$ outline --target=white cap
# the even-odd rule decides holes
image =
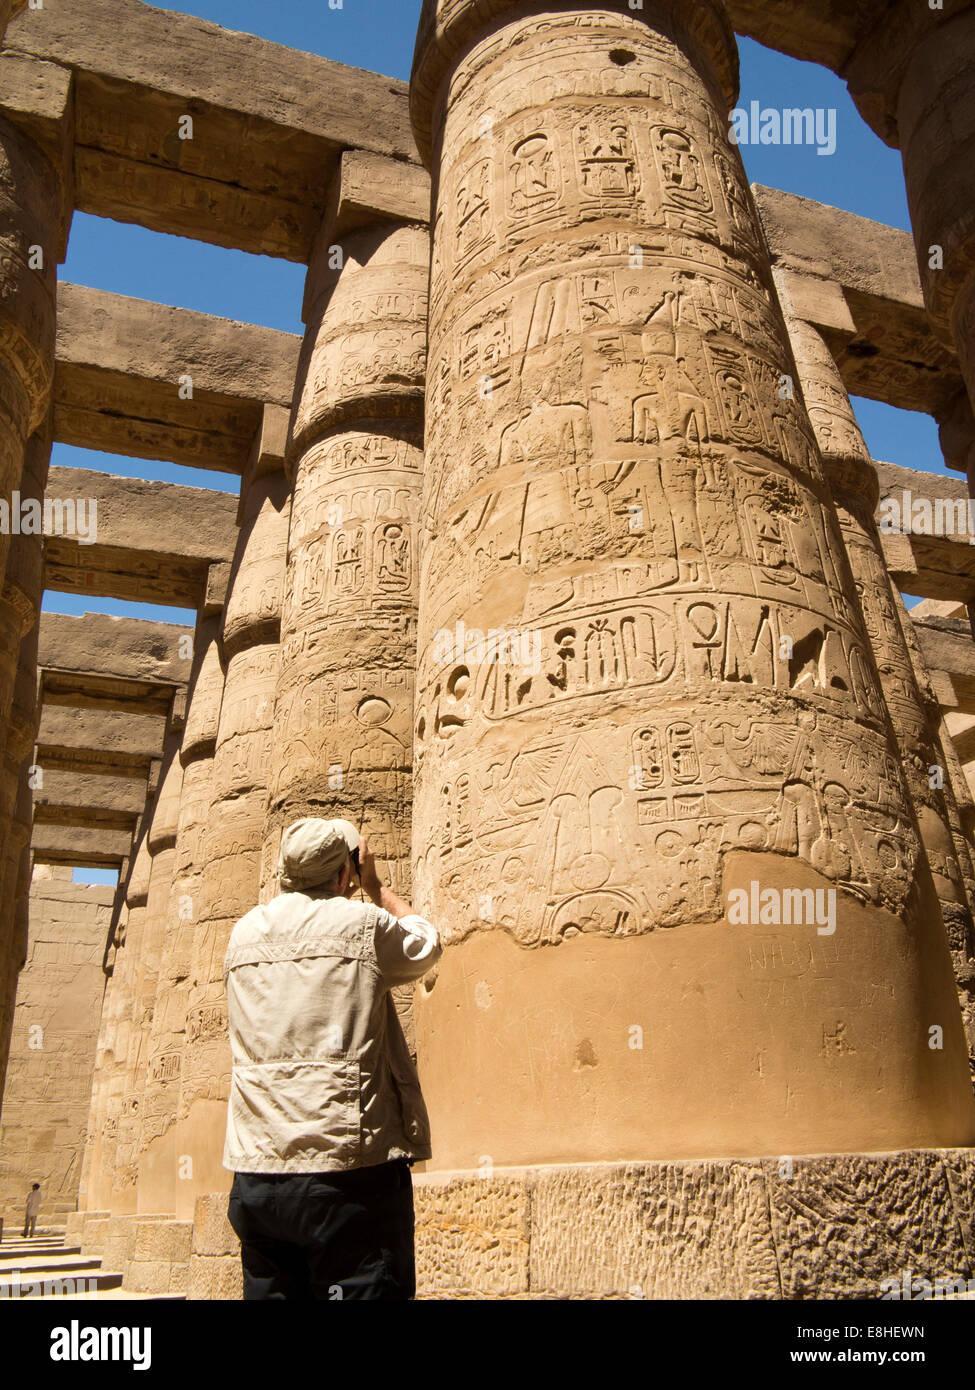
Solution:
[[[303,818],[290,826],[282,837],[278,869],[281,886],[284,891],[299,891],[320,886],[334,878],[344,865],[350,853],[358,849],[360,841],[359,833],[351,823],[343,819],[328,820],[313,818]]]

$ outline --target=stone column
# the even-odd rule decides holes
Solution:
[[[968,1045],[970,1066],[975,1077],[975,900],[975,810],[970,789],[933,687],[929,671],[914,629],[914,624],[899,592],[891,584],[891,591],[914,674],[933,734],[935,749],[934,773],[943,777],[943,798],[965,900],[969,910],[967,918],[955,909],[943,912]]]
[[[8,525],[0,535],[0,570],[5,569],[12,525],[11,510],[18,513],[27,442],[31,433],[41,428],[47,416],[54,365],[56,271],[61,210],[60,176],[44,151],[6,118],[0,115],[0,498],[8,512]],[[5,589],[0,599],[0,728],[7,726],[20,640],[30,623],[17,595]]]
[[[975,168],[970,151],[975,132],[975,10],[963,0],[948,0],[936,6],[901,0],[878,15],[876,27],[866,33],[843,72],[860,112],[886,143],[900,147],[925,303],[935,334],[957,352],[971,402],[975,405],[975,191]]]
[[[161,959],[165,948],[168,903],[172,883],[182,775],[179,753],[182,729],[172,726],[165,743],[160,784],[146,838],[150,858],[148,890],[140,935],[138,957],[128,981],[132,1023],[125,1062],[125,1081],[115,1161],[114,1196],[110,1206],[114,1215],[133,1213],[140,1208],[138,1191],[139,1157],[144,1122],[146,1090],[151,1078],[149,1049]]]
[[[177,1183],[178,1214],[190,1215],[197,1196],[226,1189],[231,1179],[222,1166],[230,1069],[225,992],[222,975],[223,958],[233,924],[259,901],[268,772],[278,661],[281,601],[290,509],[290,491],[281,466],[265,471],[257,448],[241,490],[240,534],[221,631],[224,683],[212,767],[212,800],[208,815],[199,888],[199,909],[194,928],[185,1049],[182,1058],[180,1108],[180,1154],[189,1160],[193,1178]]]
[[[309,273],[306,307],[307,332],[289,446],[294,483],[272,759],[272,787],[265,838],[265,868],[274,872],[283,828],[301,816],[345,817],[362,828],[396,890],[408,897],[416,618],[429,235],[425,225],[385,221],[338,237],[335,227],[324,227]],[[398,1001],[407,1029],[411,989]],[[337,245],[341,249],[342,270],[332,269]],[[406,173],[426,182],[420,170]]]
[[[112,977],[107,987],[95,1069],[95,1088],[89,1125],[90,1159],[87,1164],[85,1206],[86,1210],[112,1210],[114,1203],[114,1175],[121,1130],[123,1140],[128,1121],[124,1108],[128,1075],[127,1067],[130,1043],[133,1036],[133,1011],[136,980],[146,916],[151,870],[151,858],[147,844],[148,818],[134,855],[124,893],[120,919],[115,931],[116,954]]]
[[[7,572],[14,512],[20,522],[20,492],[32,494],[32,470],[25,471],[25,452],[30,434],[44,426],[48,412],[54,365],[56,272],[61,211],[61,186],[58,172],[44,150],[5,117],[0,114],[0,499],[8,519],[0,531],[0,576]],[[3,749],[10,720],[22,640],[36,621],[36,610],[20,586],[25,548],[40,556],[40,536],[19,536],[18,574],[5,581],[0,592],[0,767],[7,766]],[[22,946],[14,923],[17,867],[6,872],[5,861],[15,859],[14,840],[0,849],[0,874],[8,880],[0,896],[0,997],[10,996]],[[16,780],[0,773],[0,847],[7,844],[16,793]],[[5,1031],[0,1023],[0,1074],[4,1070],[6,1055]],[[40,445],[46,471],[49,436]]]
[[[101,963],[105,978],[84,1140],[84,1147],[79,1185],[78,1211],[82,1213],[93,1209],[90,1205],[94,1190],[96,1160],[100,1165],[103,1130],[106,1119],[108,1084],[114,1068],[114,1047],[118,1008],[118,999],[113,987],[116,969],[121,966],[121,954],[124,944],[127,910],[124,898],[124,879],[125,867],[124,863],[110,917],[110,922]]]
[[[424,5],[413,80],[414,128],[437,187],[430,311],[425,545],[420,597],[414,855],[417,906],[439,924],[448,944],[437,981],[419,992],[416,1033],[439,1168],[566,1162],[869,1150],[972,1142],[975,1125],[964,1038],[934,892],[870,655],[839,525],[804,409],[778,389],[794,367],[754,208],[725,117],[736,98],[735,41],[720,8],[658,1],[561,12],[498,0]],[[943,1029],[943,1048],[929,1047],[930,1027]]]
[[[222,612],[201,614],[196,627],[186,723],[179,754],[182,776],[172,878],[165,930],[165,943],[158,977],[149,1048],[149,1060],[139,1158],[139,1209],[152,1213],[177,1211],[181,1175],[181,1153],[178,1117],[183,1056],[187,1040],[187,1020],[195,936],[204,863],[204,842],[213,797],[212,766],[224,688],[219,643]]]
[[[901,755],[923,846],[930,866],[953,961],[961,1008],[967,1019],[971,1013],[969,986],[973,971],[973,927],[971,906],[961,864],[968,860],[939,733],[940,711],[925,703],[890,582],[875,517],[879,494],[877,475],[834,358],[818,330],[792,312],[785,278],[777,274],[775,278],[788,326],[803,395],[831,487],[882,688]],[[967,1034],[970,1063],[975,1069],[975,1034]]]
[[[7,717],[0,730],[2,757],[0,764],[0,935],[8,929],[3,918],[14,911],[24,845],[29,842],[33,800],[27,782],[38,717],[37,696],[37,660],[38,626],[44,583],[43,536],[39,533],[15,534],[8,553],[2,600],[8,612],[17,614],[20,634],[14,680]],[[21,498],[42,507],[51,454],[51,421],[47,420],[41,430],[32,436],[27,446],[19,488]],[[14,820],[14,809],[19,797],[25,810],[19,820]]]

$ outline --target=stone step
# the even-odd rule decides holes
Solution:
[[[15,1231],[11,1231],[0,1240],[0,1248],[5,1248],[8,1244],[28,1242],[26,1241],[55,1243],[65,1239],[65,1232],[37,1232],[32,1236],[26,1237],[21,1234],[21,1229],[19,1228]]]
[[[69,1246],[65,1245],[63,1240],[31,1240],[5,1240],[0,1242],[0,1256],[12,1250],[68,1250]]]
[[[0,1299],[14,1297],[46,1298],[65,1297],[84,1297],[90,1293],[98,1293],[120,1288],[124,1279],[121,1273],[103,1271],[95,1269],[78,1271],[76,1278],[85,1280],[86,1289],[79,1295],[76,1289],[67,1294],[50,1287],[45,1291],[44,1284],[50,1286],[58,1282],[75,1277],[69,1272],[48,1273],[38,1272],[33,1276],[26,1270],[16,1278],[8,1272],[0,1273]]]
[[[64,1254],[60,1253],[38,1256],[31,1255],[20,1259],[5,1260],[0,1268],[0,1272],[8,1273],[13,1267],[31,1273],[46,1271],[69,1273],[74,1270],[80,1271],[101,1268],[101,1258],[97,1256],[82,1256],[78,1254]]]
[[[81,1293],[58,1295],[59,1301],[185,1301],[186,1294],[157,1294],[134,1292],[120,1287],[103,1290],[99,1290],[89,1294]]]
[[[24,1252],[50,1253],[59,1251],[65,1253],[80,1252],[81,1246],[67,1246],[61,1241],[40,1242],[20,1241],[0,1244],[0,1258],[6,1258],[13,1254]]]

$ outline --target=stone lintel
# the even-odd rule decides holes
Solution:
[[[933,413],[945,410],[964,387],[956,356],[933,337],[924,308],[912,234],[784,191],[753,184],[752,188],[776,270],[789,272],[789,292],[798,297],[797,312],[822,330],[849,392],[901,407]],[[839,306],[837,287],[845,301],[845,311]]]
[[[97,528],[95,544],[68,535],[45,537],[45,584],[48,589],[196,609],[203,601],[211,563],[232,560],[236,538],[236,498],[232,494],[162,482],[119,477],[92,470],[52,467],[46,492],[49,499],[85,501],[89,522],[91,502],[97,503]]]
[[[975,645],[968,620],[932,617],[918,619],[911,616],[925,662],[931,675],[933,688],[940,704],[945,708],[975,715]]]
[[[59,286],[54,431],[56,441],[104,451],[233,473],[242,472],[266,403],[290,409],[301,339],[296,335],[62,282]],[[192,398],[180,398],[187,377],[192,378]]]
[[[37,823],[30,843],[35,862],[117,869],[131,851],[132,839],[130,830],[111,827],[87,827],[83,825],[64,825]]]
[[[975,603],[975,530],[969,524],[969,496],[966,484],[958,478],[876,462],[881,494],[877,512],[886,561],[893,581],[902,591],[926,598]],[[903,529],[898,532],[885,532],[883,528],[895,514],[892,505]],[[920,528],[906,533],[908,524]]]
[[[100,826],[133,830],[144,809],[146,798],[146,783],[135,778],[51,769],[42,766],[44,780],[34,791],[34,823]]]
[[[876,7],[871,0],[792,0],[787,4],[770,3],[766,0],[727,0],[726,10],[736,32],[798,59],[820,63],[839,73],[852,54],[867,23],[875,19]]]
[[[46,688],[71,690],[73,679],[80,687],[89,680],[95,690],[99,681],[104,682],[103,694],[107,696],[114,681],[120,688],[120,698],[125,695],[126,684],[171,690],[188,681],[192,655],[181,656],[181,639],[189,638],[185,651],[192,652],[192,628],[128,617],[109,617],[103,613],[86,613],[79,617],[69,617],[62,613],[41,613],[38,664],[44,672]]]
[[[6,42],[12,49],[68,66],[74,71],[77,111],[76,151],[77,205],[81,210],[256,253],[307,261],[325,203],[328,185],[343,150],[357,147],[404,162],[417,160],[407,112],[407,84],[133,0],[49,0],[41,10],[29,11],[9,26]],[[193,139],[180,139],[180,122],[185,115],[193,118]]]
[[[959,759],[964,765],[975,760],[975,715],[952,711],[945,714],[945,724],[950,735]]]
[[[145,784],[151,760],[161,756],[166,724],[165,715],[71,706],[46,702],[42,706],[36,746],[36,760],[44,769],[77,773],[100,773],[139,780]]]

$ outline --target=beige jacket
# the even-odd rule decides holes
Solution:
[[[232,1067],[224,1166],[232,1171],[255,1173],[302,1173],[365,1167],[404,1157],[418,1160],[431,1157],[429,1124],[418,1080],[390,993],[391,987],[418,979],[439,959],[441,949],[436,929],[415,914],[399,919],[371,904],[313,893],[289,892],[251,911],[234,926],[224,962]]]

